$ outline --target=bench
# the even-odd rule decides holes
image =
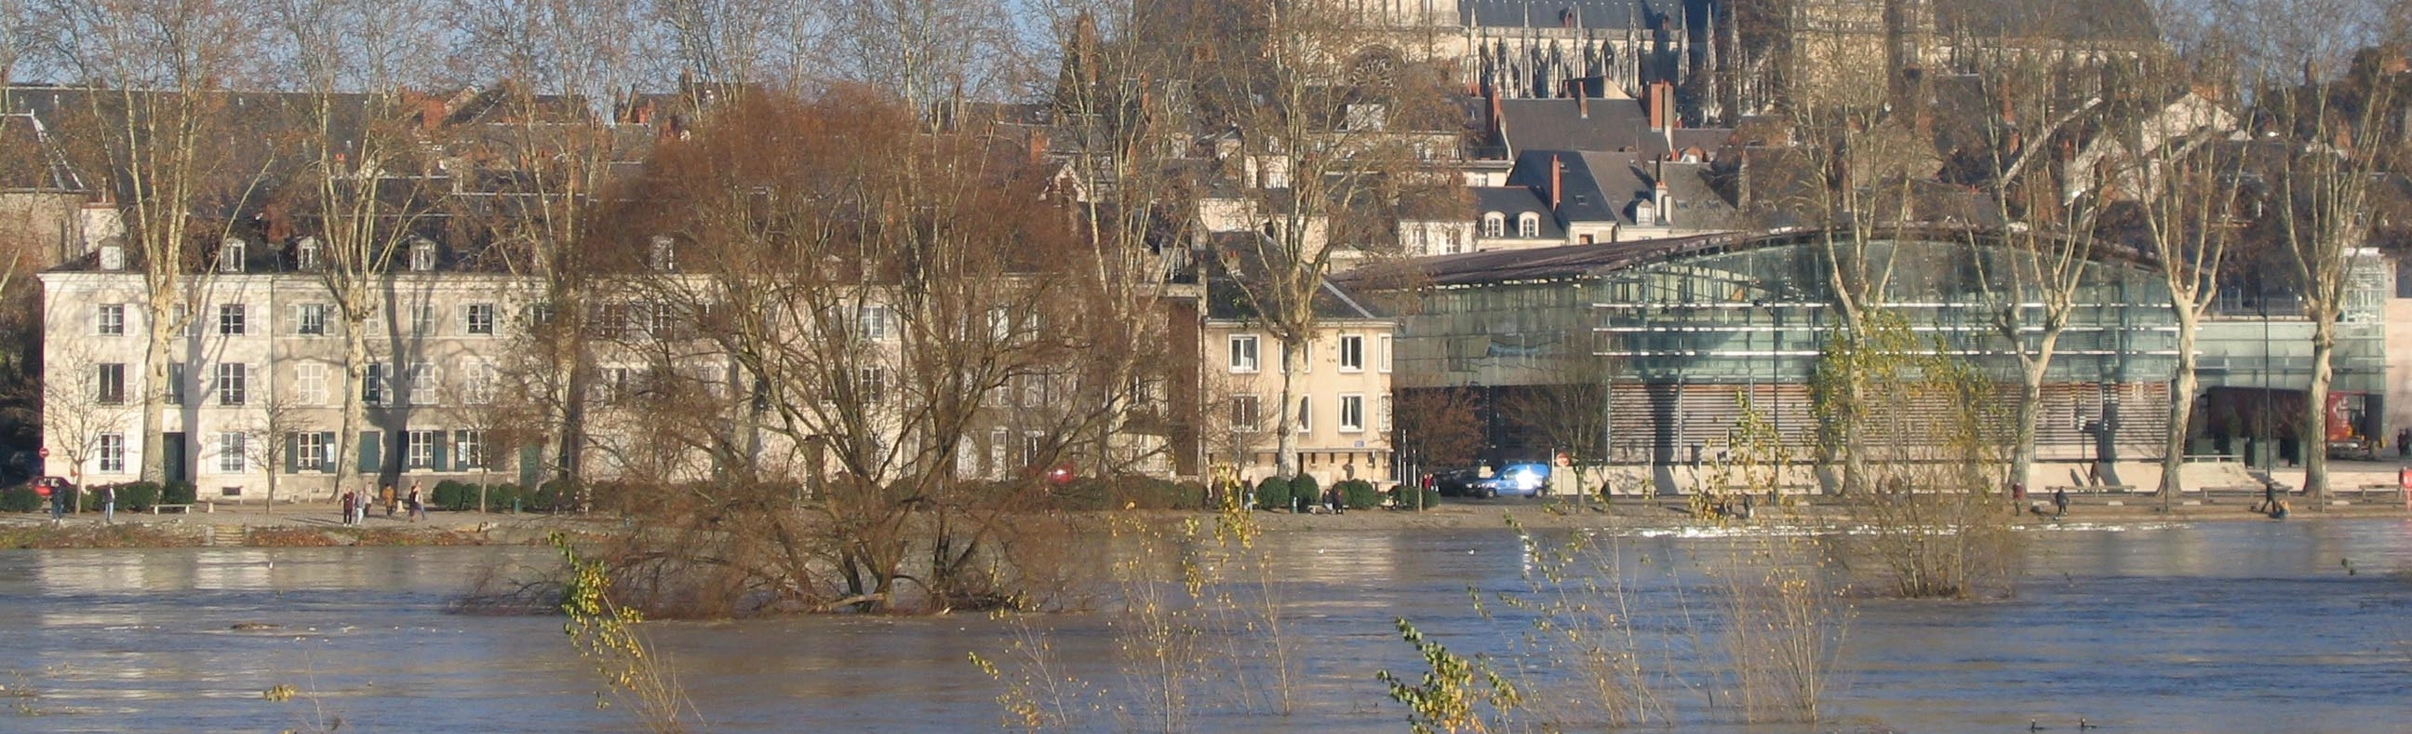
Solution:
[[[150,513],[156,515],[160,514],[164,510],[170,510],[186,514],[190,513],[195,504],[155,504],[150,507]]]

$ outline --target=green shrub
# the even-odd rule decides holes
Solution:
[[[1259,483],[1256,490],[1257,506],[1262,509],[1292,509],[1292,482],[1278,477],[1268,477]]]
[[[462,500],[465,486],[471,494],[468,500],[469,504],[474,505],[474,487],[454,480],[443,480],[436,483],[426,498],[428,504],[431,508],[458,511],[465,509]]]
[[[30,486],[15,486],[0,490],[0,512],[33,512],[45,508],[44,499]]]
[[[525,489],[515,484],[505,483],[486,486],[486,506],[489,512],[511,512],[514,508],[514,502],[525,503],[527,496]],[[474,491],[469,498],[470,507],[474,508],[476,500]]]
[[[120,509],[131,511],[144,511],[161,502],[162,489],[158,484],[147,482],[133,482],[114,486],[115,500]]]
[[[1302,472],[1291,480],[1291,493],[1297,507],[1322,504],[1323,498],[1319,484],[1311,474]]]
[[[1360,479],[1342,481],[1338,486],[1343,496],[1343,502],[1349,510],[1366,510],[1378,507],[1382,499],[1379,491],[1372,482]]]
[[[576,499],[576,488],[568,480],[556,479],[541,483],[532,496],[526,498],[524,505],[526,509],[551,512],[573,510]]]
[[[1204,507],[1204,485],[1192,483],[1186,484],[1159,478],[1133,475],[1119,478],[1113,481],[1112,508],[1132,507],[1139,509],[1174,510],[1194,510]]]
[[[191,483],[172,483],[165,485],[161,493],[160,504],[194,504],[196,500],[196,489]]]

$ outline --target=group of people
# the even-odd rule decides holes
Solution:
[[[375,498],[364,498],[355,490],[347,490],[341,495],[342,525],[355,526],[365,522],[371,504],[380,505],[384,508],[386,518],[393,518],[398,509],[406,505],[408,521],[415,522],[426,517],[425,500],[420,484],[414,483],[405,495],[398,495],[394,486],[386,484]]]

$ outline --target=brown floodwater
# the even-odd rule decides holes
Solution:
[[[2026,731],[2030,723],[2072,732],[2081,718],[2110,734],[2130,732],[2412,732],[2412,580],[2412,523],[2392,519],[2099,526],[2072,524],[2033,533],[2025,580],[2015,598],[1978,602],[1856,601],[1823,723],[1749,728],[1729,724],[1707,702],[1731,693],[1705,671],[1696,627],[1682,621],[1705,608],[1703,564],[1749,538],[1706,532],[1641,533],[1613,541],[1642,646],[1670,662],[1662,696],[1680,731]],[[546,564],[544,550],[483,548],[0,550],[0,687],[0,732],[261,731],[322,728],[340,717],[344,731],[587,732],[637,729],[619,710],[597,710],[595,679],[569,648],[558,618],[448,615],[445,605],[486,564]],[[975,614],[916,618],[806,618],[647,625],[714,731],[963,732],[1000,728],[999,687],[967,661],[973,651],[996,657],[1014,634],[1044,634],[1064,677],[1084,686],[1080,731],[1164,730],[1130,691],[1147,681],[1126,674],[1109,615],[1055,614],[1006,621]],[[1405,732],[1405,708],[1387,700],[1374,671],[1419,672],[1416,655],[1396,637],[1391,620],[1403,615],[1460,654],[1505,653],[1528,619],[1492,603],[1485,618],[1468,599],[1523,589],[1534,561],[1507,529],[1270,535],[1298,668],[1290,714],[1272,713],[1259,673],[1246,684],[1211,675],[1192,685],[1181,726],[1194,731]],[[1565,672],[1528,667],[1518,674],[1539,684]],[[281,684],[301,694],[281,703],[261,695]]]

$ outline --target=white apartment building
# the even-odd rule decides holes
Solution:
[[[1350,478],[1383,482],[1393,478],[1390,436],[1392,427],[1391,380],[1395,320],[1379,315],[1328,283],[1317,302],[1318,324],[1303,370],[1294,375],[1298,399],[1291,412],[1301,471],[1314,476],[1322,487]],[[1281,340],[1236,305],[1236,298],[1213,298],[1202,339],[1207,421],[1206,453],[1213,464],[1233,466],[1244,480],[1254,482],[1278,473],[1277,434],[1285,362]]]
[[[403,484],[451,479],[519,482],[532,468],[510,456],[489,464],[483,411],[496,399],[500,374],[532,285],[522,277],[466,270],[433,242],[416,242],[383,281],[370,328],[368,378],[355,384],[346,374],[346,325],[316,268],[316,244],[306,241],[280,251],[239,239],[228,239],[207,271],[187,275],[183,327],[172,343],[166,384],[153,385],[145,371],[148,327],[142,274],[116,244],[108,243],[41,275],[45,304],[45,384],[54,386],[45,413],[46,472],[90,484],[134,481],[147,460],[162,459],[165,480],[192,483],[205,498],[265,498],[269,472],[279,473],[279,496],[328,496],[337,461],[347,461],[365,475]],[[367,406],[365,424],[345,457],[335,454],[345,391],[358,391]],[[162,457],[143,457],[141,407],[144,394],[157,394]]]

